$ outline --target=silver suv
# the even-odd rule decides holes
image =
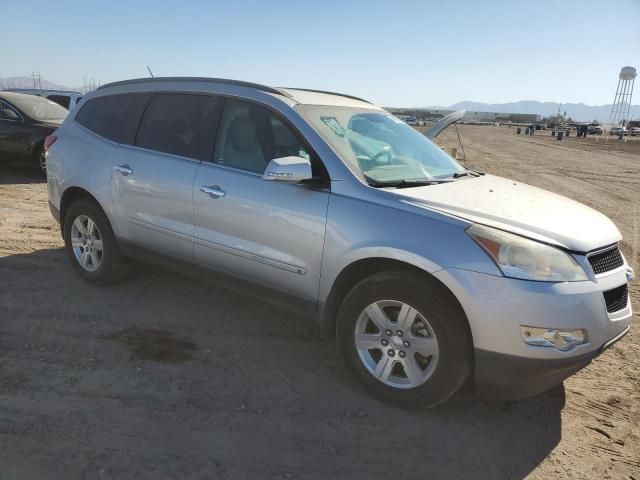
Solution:
[[[235,81],[195,78],[159,78],[115,82],[88,95],[47,142],[48,186],[51,212],[60,223],[69,259],[81,278],[102,285],[121,279],[127,270],[127,258],[143,258],[210,272],[268,288],[274,298],[285,297],[315,313],[322,335],[335,335],[346,366],[368,391],[385,402],[407,408],[432,407],[450,398],[465,382],[474,380],[477,389],[502,398],[520,398],[544,391],[578,370],[627,333],[632,315],[626,284],[634,276],[618,247],[621,235],[609,218],[572,200],[514,181],[464,168],[430,140],[388,112],[364,100],[346,95],[301,89],[275,88]]]

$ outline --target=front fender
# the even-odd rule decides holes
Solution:
[[[321,277],[318,299],[321,303],[326,301],[336,279],[343,270],[353,263],[364,259],[379,258],[399,261],[421,269],[429,273],[452,267],[500,276],[498,269],[483,250],[466,234],[465,229],[470,223],[431,213],[425,216],[417,206],[414,211],[341,195],[331,195],[329,203]]]

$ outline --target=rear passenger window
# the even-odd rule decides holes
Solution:
[[[74,119],[82,125],[95,133],[115,142],[123,144],[133,145],[140,120],[151,94],[122,94],[99,97],[90,100],[84,104]]]
[[[152,99],[144,115],[137,137],[136,146],[176,155],[202,160],[211,160],[213,152],[214,140],[219,109],[222,101],[219,97],[207,95],[181,94],[156,94]]]

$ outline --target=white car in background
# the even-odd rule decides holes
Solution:
[[[65,108],[70,111],[79,103],[83,96],[81,92],[74,91],[54,90],[30,89],[24,89],[16,88],[14,89],[6,89],[6,91],[34,95],[42,97],[52,101]]]
[[[628,131],[626,127],[612,127],[610,130],[610,135],[620,135],[622,132],[622,135],[628,135]]]

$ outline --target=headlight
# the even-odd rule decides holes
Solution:
[[[578,281],[588,280],[586,274],[574,258],[560,249],[499,230],[478,225],[473,225],[466,230],[494,260],[505,276],[513,278],[551,282]]]

